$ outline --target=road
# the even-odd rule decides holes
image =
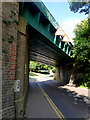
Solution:
[[[62,88],[64,87],[60,86],[60,83],[51,79],[49,75],[44,75],[40,77],[38,77],[37,81],[38,83],[44,90],[52,100],[64,116],[66,118],[70,120],[74,120],[75,118],[79,118],[79,120],[83,120],[83,119],[87,120],[89,114],[88,113],[88,98],[86,96],[82,95],[78,95],[75,91],[71,91],[66,88]]]

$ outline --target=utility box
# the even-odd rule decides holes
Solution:
[[[20,80],[15,80],[14,90],[15,92],[19,92],[20,90]]]

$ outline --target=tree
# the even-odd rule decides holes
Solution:
[[[69,0],[69,6],[70,10],[74,12],[75,13],[79,11],[79,13],[85,12],[83,13],[88,14],[89,14],[90,10],[90,0],[86,1],[88,2],[83,2],[84,1],[82,0],[82,2],[74,2],[76,1],[74,0]],[[78,0],[78,1],[79,1],[80,0]]]
[[[75,62],[78,67],[78,69],[82,70],[84,74],[82,83],[85,84],[89,82],[90,80],[90,26],[88,26],[88,20],[83,20],[79,25],[78,23],[75,29],[74,28],[75,37],[73,38],[74,42],[74,46],[72,52],[73,52],[73,56],[71,56],[75,58]]]
[[[81,84],[88,86],[86,87],[90,87],[90,0],[85,1],[87,2],[84,1],[83,3],[83,0],[81,1],[77,0],[80,2],[76,2],[76,0],[69,0],[69,6],[70,10],[74,12],[75,14],[76,12],[83,13],[84,11],[85,15],[88,14],[89,14],[88,16],[88,20],[85,20],[81,22],[81,23],[77,25],[74,31],[75,35],[75,38],[73,39],[75,44],[72,51],[73,51],[73,57],[75,57],[75,66],[78,66],[79,70],[83,71],[84,73],[82,78],[78,80],[76,80],[76,83],[79,85],[83,85]]]
[[[75,30],[74,28],[75,38],[73,38],[74,42],[73,53],[73,57],[76,57],[76,60],[79,61],[85,62],[89,62],[90,48],[90,30],[88,24],[88,20],[84,20],[79,24],[77,24]]]
[[[55,72],[55,67],[47,65],[40,63],[32,61],[30,61],[30,70],[33,71],[37,72],[41,70],[50,70],[50,69]]]

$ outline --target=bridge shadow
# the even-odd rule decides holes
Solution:
[[[87,105],[88,107],[90,99],[89,96],[82,95],[78,94],[75,90],[73,91],[74,90],[71,91],[68,87],[70,86],[63,84],[60,83],[60,82],[53,80],[49,80],[45,81],[39,82],[41,84],[45,84],[46,87],[48,87],[44,90],[47,92],[47,88],[48,88],[48,90],[52,91],[52,95],[55,89],[56,92],[57,90],[59,94],[62,98],[64,96],[65,98],[65,96],[69,98],[67,99],[72,99],[72,102],[77,105]],[[62,86],[66,86],[66,88],[64,87]]]

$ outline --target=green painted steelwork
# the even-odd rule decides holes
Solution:
[[[56,42],[56,36],[55,34],[54,41],[54,45]]]
[[[59,26],[58,24],[47,8],[45,6],[43,3],[44,2],[25,2],[27,3],[23,2],[25,3],[20,3],[20,15],[22,15],[27,21],[30,26],[31,26],[41,34],[47,39],[49,40],[47,41],[50,41],[55,45],[69,56],[71,55],[71,51],[72,45],[71,43],[67,43],[63,42],[62,41],[59,36],[55,36],[55,33],[57,29]]]

